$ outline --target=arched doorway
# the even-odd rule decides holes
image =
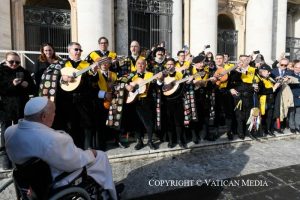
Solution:
[[[228,16],[224,14],[220,14],[218,17],[218,53],[228,53],[230,56],[232,61],[237,59],[237,47],[238,35],[238,31],[235,30],[235,25],[232,19]]]
[[[45,42],[49,42],[53,44],[57,52],[67,52],[67,47],[71,39],[71,30],[70,9],[70,5],[68,0],[27,0],[24,6],[24,12],[25,48],[26,51],[39,51],[40,45]],[[27,61],[26,63],[26,67],[33,71],[33,67],[31,63]],[[37,60],[38,55],[28,55],[33,61]]]

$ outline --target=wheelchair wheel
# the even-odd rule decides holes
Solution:
[[[52,196],[49,200],[91,200],[91,199],[88,193],[85,189],[78,187],[70,187],[63,190]]]

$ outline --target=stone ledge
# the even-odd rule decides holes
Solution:
[[[268,136],[264,138],[259,138],[259,140],[253,140],[247,136],[244,140],[239,139],[235,139],[231,141],[224,137],[222,137],[217,140],[212,142],[210,141],[203,141],[199,144],[196,145],[191,142],[188,143],[188,149],[184,149],[179,147],[176,147],[171,149],[167,147],[167,142],[162,143],[159,145],[161,149],[155,150],[150,150],[150,148],[146,146],[144,149],[138,151],[133,149],[134,144],[131,144],[128,149],[112,149],[107,152],[110,162],[113,163],[126,161],[138,159],[158,157],[166,157],[180,154],[203,149],[213,149],[218,147],[237,146],[245,142],[253,144],[253,143],[270,141],[286,139],[291,139],[300,138],[300,134],[294,134],[287,132],[283,134],[276,134],[276,137]]]

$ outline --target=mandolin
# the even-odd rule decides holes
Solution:
[[[81,79],[82,74],[86,73],[86,72],[95,67],[104,63],[109,62],[110,62],[110,58],[106,57],[102,59],[85,68],[81,70],[76,69],[72,67],[65,67],[61,69],[61,75],[62,76],[66,76],[71,77],[71,81],[64,81],[61,76],[60,81],[60,87],[65,91],[72,91],[76,89],[79,86]]]
[[[76,69],[71,67],[65,67],[61,69],[61,75],[62,76],[66,76],[71,77],[71,81],[64,81],[61,77],[60,81],[60,85],[63,90],[68,91],[72,91],[76,89],[79,85],[81,80],[81,76],[85,73],[91,69],[104,63],[111,62],[111,58],[109,57],[104,57],[97,61],[95,62],[91,65],[81,70]],[[115,62],[124,60],[125,58],[124,56],[120,56],[115,59]]]

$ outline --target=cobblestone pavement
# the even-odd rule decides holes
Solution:
[[[123,199],[127,199],[171,190],[180,188],[182,186],[166,186],[166,183],[162,186],[153,186],[154,182],[159,185],[160,180],[190,180],[199,181],[222,179],[244,175],[292,165],[300,164],[299,153],[300,155],[300,135],[296,135],[285,132],[286,133],[275,138],[271,137],[258,141],[254,141],[247,137],[245,141],[237,139],[230,142],[224,136],[214,142],[203,142],[198,145],[189,144],[189,149],[182,149],[178,147],[169,150],[166,143],[160,144],[160,149],[154,151],[146,147],[139,151],[133,150],[134,144],[133,142],[128,149],[115,148],[107,151],[112,165],[114,180],[117,182],[123,182],[126,186],[125,190],[122,195]],[[13,185],[11,185],[0,193],[0,200],[15,199],[14,189]],[[10,173],[6,173],[0,172],[0,187],[9,180]]]

